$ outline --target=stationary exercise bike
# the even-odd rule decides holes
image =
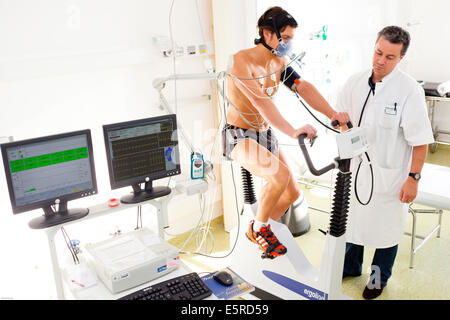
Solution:
[[[314,175],[319,176],[333,169],[338,169],[335,187],[329,228],[327,232],[320,267],[316,268],[309,262],[286,225],[269,219],[272,230],[279,240],[288,249],[286,254],[273,260],[261,259],[258,252],[253,244],[245,239],[245,228],[240,228],[238,236],[243,240],[238,241],[233,257],[232,269],[234,270],[250,283],[283,299],[299,299],[299,295],[305,299],[321,300],[336,299],[348,299],[341,291],[343,266],[345,253],[345,234],[351,187],[351,179],[350,164],[352,159],[367,151],[368,145],[364,129],[358,128],[352,129],[352,124],[348,123],[349,131],[339,134],[336,139],[340,156],[324,168],[318,170],[314,167],[305,144],[306,135],[301,135],[298,139],[299,145],[303,154],[310,172]],[[237,228],[232,231],[230,239],[234,239]],[[247,221],[242,221],[243,226],[247,225]]]
[[[294,237],[298,237],[306,233],[310,230],[310,224],[307,200],[302,193],[296,201],[292,204],[278,221],[279,222],[285,224]],[[251,173],[241,166],[241,176],[243,196],[243,202],[244,204],[241,213],[250,212],[255,216],[257,211],[258,205],[257,198],[255,192],[253,177]]]

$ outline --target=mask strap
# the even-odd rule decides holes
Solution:
[[[266,43],[265,42],[263,38],[259,38],[261,39],[255,39],[255,44],[256,44],[260,43],[272,53],[276,55],[276,50],[271,47]],[[277,27],[276,28],[275,18],[277,17],[269,17],[268,20],[272,20],[273,26],[278,40],[280,44],[283,42],[282,38]]]
[[[272,53],[274,54],[276,53],[275,49],[271,48],[267,43],[265,43],[264,39],[260,38],[255,40],[255,44],[259,44],[260,43]]]
[[[276,17],[269,17],[269,19],[271,19],[273,23],[273,26],[279,42],[281,43],[282,42],[282,38],[276,25],[275,20]]]

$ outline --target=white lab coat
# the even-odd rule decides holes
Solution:
[[[361,126],[367,128],[368,140],[372,147],[368,152],[374,172],[374,189],[371,202],[366,206],[361,205],[356,199],[354,186],[356,178],[356,170],[360,160],[356,158],[352,160],[352,186],[346,237],[347,242],[375,248],[387,248],[397,245],[400,241],[405,229],[408,206],[400,202],[399,197],[400,190],[410,171],[413,147],[433,143],[434,140],[425,100],[424,91],[414,79],[400,70],[398,66],[380,82],[376,84],[375,95],[371,94],[363,115]],[[363,105],[370,89],[368,80],[372,73],[371,69],[351,76],[339,96],[336,109],[341,112],[348,112],[354,127],[358,125]],[[366,203],[370,195],[371,185],[371,175],[367,159],[364,154],[364,160],[360,170],[357,182],[357,191],[361,202]]]

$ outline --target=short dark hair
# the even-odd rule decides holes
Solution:
[[[280,33],[284,31],[287,26],[290,26],[294,28],[298,27],[297,21],[285,10],[278,6],[268,8],[265,13],[259,18],[257,26],[259,30],[259,35],[262,40],[263,38],[263,30],[266,29],[272,31],[270,32],[275,32],[273,21],[275,18],[275,24],[277,28]]]
[[[390,42],[394,44],[402,44],[403,46],[401,52],[401,56],[405,55],[409,47],[411,39],[409,32],[397,26],[390,26],[383,28],[378,34],[378,35],[376,43],[381,38],[379,37],[383,37]]]

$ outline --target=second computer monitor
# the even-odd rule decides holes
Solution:
[[[163,186],[154,187],[151,181],[176,175],[181,173],[179,159],[176,119],[176,115],[172,114],[163,116],[111,124],[103,126],[111,188],[115,189],[127,186],[133,186],[133,192],[120,198],[122,203],[137,203],[170,194],[170,188]],[[145,183],[145,187],[141,188],[140,183]]]

